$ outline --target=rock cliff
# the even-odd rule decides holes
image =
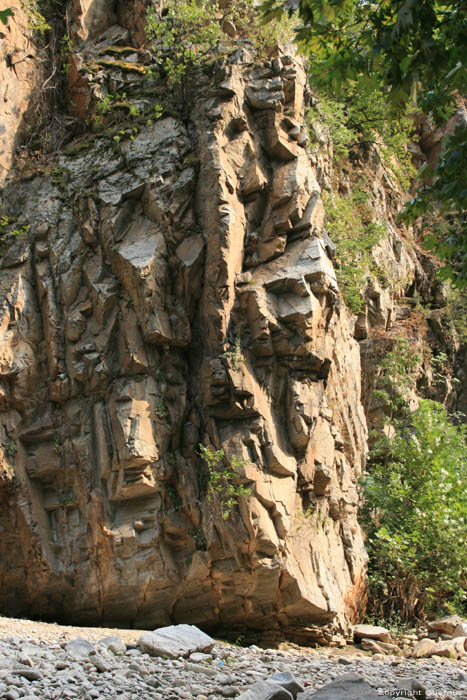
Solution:
[[[5,252],[0,265],[1,310],[0,315],[0,609],[4,612],[84,623],[113,622],[147,628],[181,622],[230,633],[246,629],[271,641],[284,636],[304,642],[333,640],[357,616],[363,600],[366,556],[357,516],[357,483],[365,460],[367,430],[361,395],[359,339],[366,338],[371,327],[390,328],[395,316],[393,297],[375,287],[357,324],[341,299],[332,262],[333,245],[323,227],[322,188],[325,156],[310,158],[303,121],[309,95],[302,61],[289,51],[260,63],[245,44],[216,64],[213,74],[200,74],[188,97],[189,113],[144,120],[128,131],[87,133],[69,143],[53,164],[11,177],[3,193],[4,213],[24,232]],[[87,119],[100,95],[120,92],[141,110],[152,109],[154,87],[142,68],[147,55],[137,47],[142,17],[95,2],[95,21],[88,2],[74,18],[75,46],[70,63],[69,95],[74,111]],[[404,266],[399,295],[422,268],[394,231],[386,255],[396,271]],[[134,38],[126,62],[116,58],[115,45],[123,47]],[[209,464],[200,451],[200,444],[219,459]],[[378,192],[386,213],[385,190]]]

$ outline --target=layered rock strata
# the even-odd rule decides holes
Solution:
[[[360,400],[360,358],[349,315],[340,297],[330,255],[332,244],[323,230],[323,208],[316,173],[307,153],[304,122],[305,76],[299,60],[287,55],[265,65],[256,63],[246,49],[240,49],[216,69],[215,79],[200,78],[189,122],[170,117],[143,124],[130,140],[117,141],[102,134],[68,149],[50,177],[38,176],[5,192],[10,213],[31,228],[7,253],[1,263],[0,449],[2,472],[0,483],[0,604],[3,612],[87,622],[118,622],[147,628],[178,622],[197,624],[208,630],[251,628],[271,637],[285,635],[304,641],[331,639],[334,632],[346,632],[362,598],[366,556],[357,519],[357,486],[366,447],[366,424]],[[226,452],[222,469],[232,462],[239,465],[232,483],[238,495],[226,513],[223,492],[208,493],[210,476],[199,453],[199,443]],[[140,72],[107,70],[105,80],[125,82],[128,95],[137,98],[144,80]]]

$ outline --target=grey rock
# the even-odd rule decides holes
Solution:
[[[112,665],[106,660],[101,656],[96,654],[91,657],[91,661],[98,671],[102,673],[112,670]]]
[[[153,656],[167,656],[171,658],[176,658],[182,656],[187,656],[192,653],[200,651],[205,652],[210,652],[215,643],[213,639],[193,625],[188,625],[182,624],[158,629],[153,632],[146,633],[141,636],[138,643],[142,651]]]
[[[212,660],[212,656],[211,654],[207,654],[200,652],[195,652],[191,654],[190,653],[189,660],[195,663],[200,663],[210,661]]]
[[[65,649],[68,654],[74,657],[88,657],[91,653],[95,653],[96,650],[93,644],[83,638],[75,638],[66,644]]]
[[[343,656],[340,656],[338,659],[338,663],[342,664],[343,665],[350,665],[353,663],[353,659]]]
[[[344,674],[344,675],[327,684],[315,693],[301,697],[300,700],[311,700],[311,698],[318,700],[381,700],[381,696],[360,676],[356,674]]]
[[[12,671],[13,674],[22,676],[23,677],[30,681],[41,680],[43,676],[42,672],[36,669],[26,666],[16,666]]]
[[[412,678],[407,678],[397,682],[397,688],[391,696],[392,697],[402,697],[413,698],[419,700],[426,700],[426,690],[424,686],[417,680]]]
[[[293,674],[287,671],[288,672],[277,672],[272,675],[268,680],[277,683],[287,690],[296,698],[298,693],[303,692],[305,689],[303,685],[293,676]]]
[[[116,655],[123,654],[126,652],[126,646],[119,636],[111,636],[99,640],[98,644],[107,647],[109,651]]]
[[[250,688],[239,696],[237,700],[293,700],[292,694],[287,690],[274,682],[266,681],[259,681]]]

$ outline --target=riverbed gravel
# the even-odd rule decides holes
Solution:
[[[426,690],[427,699],[467,700],[467,656],[455,662],[447,659],[406,659],[390,656],[377,660],[353,647],[342,650],[326,649],[314,650],[292,648],[264,649],[254,646],[245,648],[217,641],[210,654],[196,653],[187,658],[168,659],[142,653],[137,644],[143,630],[76,627],[0,617],[0,698],[7,700],[63,700],[67,699],[96,700],[215,700],[238,697],[258,681],[266,680],[279,671],[292,673],[304,687],[307,695],[344,673],[355,673],[363,678],[383,696],[392,693],[402,679],[417,679]]]

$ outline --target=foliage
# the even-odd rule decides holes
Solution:
[[[60,434],[58,430],[54,430],[54,437],[53,441],[54,449],[57,453],[60,453],[62,449],[61,442]]]
[[[406,114],[401,114],[396,118],[391,113],[386,99],[381,89],[375,81],[363,76],[357,80],[351,81],[345,94],[338,99],[330,95],[329,91],[321,89],[317,106],[308,112],[307,119],[311,140],[313,142],[313,125],[316,114],[328,129],[332,139],[334,160],[337,165],[349,158],[351,150],[357,147],[369,149],[378,156],[383,166],[394,174],[403,189],[408,189],[410,180],[415,173],[408,148],[413,129],[413,120]]]
[[[170,416],[167,406],[163,397],[160,397],[156,406],[156,413],[159,417],[160,418],[169,422]]]
[[[451,288],[448,297],[448,302],[446,308],[446,313],[445,317],[448,324],[456,337],[463,343],[467,343],[467,288],[461,288],[463,289]]]
[[[8,456],[14,459],[16,455],[18,450],[18,446],[16,442],[13,438],[10,438],[6,444],[5,447],[5,451]]]
[[[397,338],[393,347],[379,364],[377,380],[377,388],[373,393],[373,398],[378,399],[383,403],[387,423],[391,424],[394,418],[400,418],[407,415],[408,409],[410,392],[415,389],[416,381],[416,371],[421,361],[420,353],[414,351],[407,339],[403,338]]]
[[[200,550],[205,551],[207,547],[207,540],[201,525],[195,530],[193,530],[191,534],[194,540],[197,549]]]
[[[354,189],[353,193],[343,196],[333,193],[324,197],[326,216],[326,226],[336,246],[337,264],[336,274],[345,302],[354,313],[359,313],[364,305],[361,291],[370,272],[374,267],[371,251],[384,235],[385,229],[380,223],[373,221],[373,213],[368,203],[369,197],[369,192],[361,186]]]
[[[25,224],[21,226],[15,226],[15,219],[9,217],[3,214],[0,218],[0,255],[4,255],[15,239],[20,238],[26,235],[30,228],[30,224]]]
[[[42,35],[46,32],[51,29],[51,25],[47,21],[44,15],[44,11],[39,0],[21,0],[28,19],[28,27],[33,31]]]
[[[213,500],[215,496],[219,497],[222,507],[222,516],[224,520],[229,518],[234,507],[238,506],[239,496],[251,495],[251,489],[239,483],[238,471],[249,463],[236,455],[231,456],[230,461],[225,459],[225,453],[223,449],[213,450],[199,443],[200,455],[206,466],[207,474],[207,492],[209,500]]]
[[[218,3],[210,0],[166,0],[162,14],[150,8],[147,13],[146,34],[158,59],[169,86],[173,88],[182,82],[191,68],[207,66],[233,48],[232,40],[222,30],[223,24],[228,20],[232,23],[237,33],[251,40],[258,56],[264,55],[268,49],[284,41],[291,40],[293,36],[290,23],[284,16],[266,26],[262,24],[253,0],[242,0],[230,3],[223,10]]]
[[[14,12],[11,8],[7,8],[3,10],[0,10],[0,22],[1,22],[6,26],[8,22],[8,17],[12,17],[14,16]]]
[[[367,545],[369,556],[370,597],[373,610],[385,618],[397,613],[407,620],[439,612],[440,602],[449,611],[467,612],[467,556],[465,548],[467,509],[467,458],[465,429],[452,426],[443,405],[424,399],[415,411],[395,424],[396,434],[390,442],[386,441],[386,452],[382,460],[380,450],[363,482],[365,500],[362,515],[367,534]]]
[[[454,279],[459,286],[467,286],[467,222],[464,217],[467,207],[467,188],[462,174],[467,171],[467,128],[458,126],[452,134],[446,134],[444,138],[444,148],[438,159],[436,167],[432,169],[426,163],[418,172],[423,184],[412,201],[407,206],[403,215],[407,221],[427,213],[436,213],[440,217],[444,217],[448,224],[448,229],[444,234],[437,231],[425,236],[422,243],[423,247],[436,253],[445,263],[439,274],[442,279]]]
[[[373,625],[383,627],[389,630],[392,638],[396,640],[401,638],[405,634],[409,633],[413,630],[407,621],[403,620],[400,614],[397,612],[388,618],[381,618],[376,615],[366,615],[365,622]]]
[[[175,487],[169,483],[165,483],[165,489],[171,500],[175,510],[180,511],[182,507],[183,502]]]
[[[73,503],[76,501],[76,497],[74,493],[72,488],[66,488],[68,489],[63,489],[59,492],[58,497],[58,501],[60,505],[65,506]]]
[[[97,102],[95,106],[94,127],[97,129],[101,129],[104,125],[104,116],[117,109],[124,109],[130,117],[135,118],[140,115],[139,109],[127,99],[127,94],[124,92],[114,94],[108,93]],[[122,130],[117,139],[114,137],[117,142],[121,140],[121,136],[126,134],[125,130]]]
[[[467,55],[465,51],[467,36],[467,14],[465,6],[455,0],[382,0],[376,4],[350,0],[264,0],[263,6],[265,21],[296,11],[302,23],[297,29],[297,38],[303,50],[308,54],[312,84],[322,86],[340,99],[357,80],[371,79],[387,97],[389,107],[396,116],[415,103],[438,124],[445,122],[454,111],[457,95],[467,94]],[[467,284],[467,238],[465,216],[467,191],[460,176],[467,161],[467,140],[465,128],[458,128],[453,134],[445,137],[443,151],[436,168],[434,181],[423,186],[407,212],[412,218],[432,208],[440,208],[455,220],[456,232],[448,238],[440,241],[432,239],[426,243],[447,261],[443,274],[452,278],[458,284]]]
[[[240,364],[245,362],[244,354],[243,356],[242,352],[241,343],[241,338],[237,334],[234,345],[230,347],[230,349],[223,353],[220,357],[231,358],[232,362],[232,366],[235,371],[238,371],[240,367]]]
[[[163,18],[152,8],[147,11],[146,33],[166,74],[170,86],[177,85],[190,67],[199,66],[211,61],[223,36],[216,14],[220,11],[217,3],[212,3],[208,0],[183,0],[179,2],[175,0],[169,0],[164,9],[165,13]]]

